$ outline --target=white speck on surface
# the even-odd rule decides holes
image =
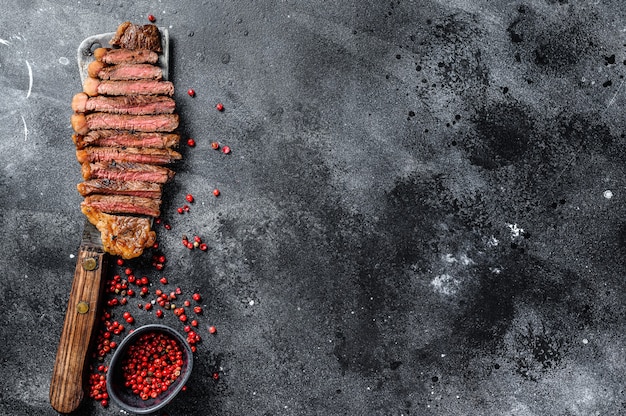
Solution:
[[[456,278],[444,272],[443,274],[436,276],[430,283],[434,290],[438,293],[445,295],[453,295],[456,293],[459,282]]]
[[[28,130],[25,119],[23,115],[20,115],[23,124],[24,132],[24,140],[26,141],[28,137]]]
[[[74,254],[70,254],[69,257],[70,259],[74,259],[75,257],[75,255]]]
[[[6,45],[6,46],[10,45],[10,42],[4,39],[1,39],[0,37],[0,44]]]
[[[69,63],[69,59],[65,57],[60,57],[59,60],[58,60],[60,64],[64,65],[68,65]]]
[[[613,196],[613,192],[610,190],[605,190],[603,193],[604,198],[609,199],[611,199]]]
[[[254,306],[255,302],[252,298],[249,302],[249,306]]]
[[[589,343],[588,339],[584,338],[582,341],[583,344],[588,344]]]
[[[491,236],[487,242],[487,245],[493,247],[494,247],[498,246],[499,242],[494,236]]]
[[[511,224],[507,223],[506,225],[508,226],[511,232],[511,239],[516,238],[523,234],[524,233],[524,229],[519,227],[517,224]]]
[[[30,64],[26,59],[25,61],[26,65],[27,65],[29,77],[29,84],[27,93],[26,98],[28,98],[30,97],[33,84],[33,76],[32,69]]]

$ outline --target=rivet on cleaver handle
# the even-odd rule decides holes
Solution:
[[[70,413],[77,409],[81,403],[84,396],[84,377],[91,344],[93,340],[98,317],[98,311],[106,270],[106,255],[103,251],[99,231],[90,223],[86,220],[82,243],[79,250],[73,281],[51,381],[49,397],[52,408],[61,413]]]

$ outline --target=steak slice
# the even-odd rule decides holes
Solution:
[[[110,95],[114,96],[125,95],[162,95],[173,96],[174,92],[174,86],[172,82],[160,80],[135,80],[121,81],[101,80],[91,77],[87,77],[83,85],[83,91],[90,96],[103,95]]]
[[[105,179],[94,179],[86,181],[77,184],[78,192],[84,197],[94,194],[121,195],[125,195],[156,199],[160,199],[162,194],[162,184],[140,181],[121,181]]]
[[[96,147],[86,147],[88,148],[76,150],[76,157],[79,163],[92,162],[106,162],[111,161],[120,162],[141,163],[157,165],[165,165],[182,158],[181,154],[171,149],[141,148]]]
[[[94,163],[82,163],[81,172],[84,180],[95,179],[106,179],[124,181],[139,181],[159,183],[163,184],[168,182],[174,177],[175,172],[163,166],[135,163],[99,162]]]
[[[93,53],[96,60],[104,63],[113,65],[126,63],[131,64],[136,64],[147,63],[154,64],[158,62],[159,56],[156,52],[145,49],[125,49],[97,48]]]
[[[72,104],[72,109],[77,113],[100,112],[104,112],[120,114],[141,115],[158,114],[169,114],[174,113],[176,106],[176,102],[171,97],[160,95],[143,95],[121,96],[100,96],[90,97],[86,94],[82,92],[77,94],[73,97]]]
[[[135,258],[140,256],[145,248],[152,247],[156,241],[156,234],[151,228],[151,220],[144,217],[126,216],[112,215],[101,212],[91,206],[81,206],[81,210],[88,219],[101,233],[101,238],[105,251],[115,256],[119,256],[125,259]]]
[[[156,80],[161,80],[163,77],[163,70],[158,66],[150,64],[119,64],[109,66],[99,61],[94,61],[88,65],[87,71],[89,76],[103,80],[139,80],[143,79]]]
[[[160,214],[161,199],[156,199],[123,195],[108,195],[94,194],[84,198],[80,206],[88,206],[94,208],[99,211],[110,214],[124,214],[145,215],[157,218]]]
[[[120,130],[93,130],[84,135],[73,134],[72,138],[77,148],[82,149],[89,146],[116,147],[133,147],[156,148],[174,148],[178,147],[180,140],[180,135],[174,133],[142,132],[131,132]]]
[[[89,114],[73,114],[71,117],[71,123],[76,133],[83,134],[87,134],[90,130],[113,129],[126,130],[144,132],[172,132],[179,126],[179,118],[178,114],[138,115],[131,115],[97,112]]]
[[[157,52],[162,52],[161,37],[158,27],[152,24],[141,25],[137,25],[128,21],[121,24],[112,38],[109,43],[114,46],[118,46],[122,48],[131,49],[146,49]]]

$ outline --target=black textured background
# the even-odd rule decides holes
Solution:
[[[150,253],[129,265],[152,279],[154,290],[163,274],[186,295],[197,289],[203,293],[202,339],[188,389],[165,409],[169,415],[626,415],[626,311],[624,274],[626,239],[624,198],[626,31],[626,5],[617,0],[417,1],[230,0],[222,2],[1,0],[0,27],[0,415],[49,415],[48,389],[83,221],[75,186],[80,180],[69,123],[71,97],[81,89],[75,56],[79,43],[90,35],[112,31],[125,20],[146,24],[150,12],[171,36],[172,72],[183,136],[196,138],[196,148],[182,148],[184,156],[163,205],[163,219],[173,230],[158,226],[160,249],[168,258],[165,270],[157,272],[150,266]],[[182,234],[200,234],[210,245],[208,253],[190,252],[179,243]],[[120,414],[116,405],[105,409],[87,399],[79,414]],[[139,311],[133,298],[128,305],[139,324],[159,322],[153,312]],[[187,215],[176,214],[188,192],[197,198]],[[228,156],[209,148],[213,139],[232,147]],[[170,313],[163,321],[183,330]],[[214,337],[205,331],[211,323],[219,329]],[[223,114],[214,110],[217,101],[226,105]],[[223,194],[217,199],[210,193],[216,186]]]

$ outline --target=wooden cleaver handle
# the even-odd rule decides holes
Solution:
[[[63,327],[58,348],[50,386],[49,396],[52,407],[60,413],[70,413],[79,407],[84,395],[84,376],[91,342],[96,328],[100,298],[104,284],[106,254],[93,249],[85,249],[81,248],[78,254],[76,267]]]

